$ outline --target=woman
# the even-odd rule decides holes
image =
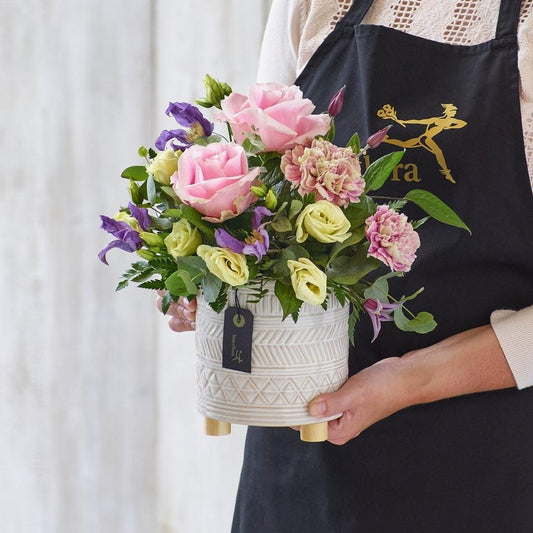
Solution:
[[[434,151],[408,146],[404,160],[417,167],[422,185],[406,179],[390,180],[379,194],[401,197],[414,186],[435,192],[465,218],[473,233],[472,238],[436,224],[420,227],[422,246],[413,270],[402,282],[401,291],[425,285],[418,305],[435,313],[439,327],[423,337],[390,330],[371,345],[370,321],[360,321],[351,361],[351,378],[338,392],[324,395],[312,401],[309,412],[320,417],[343,411],[342,418],[329,423],[330,443],[316,444],[300,443],[297,433],[285,428],[249,428],[233,533],[257,532],[410,532],[533,532],[533,423],[533,333],[533,236],[533,201],[520,119],[529,104],[519,94],[519,81],[533,75],[533,52],[518,65],[517,26],[532,22],[532,2],[526,2],[521,16],[519,0],[456,2],[449,0],[419,2],[355,0],[353,4],[328,0],[275,0],[265,37],[260,73],[261,80],[295,81],[322,112],[337,89],[346,84],[345,108],[336,120],[338,143],[346,142],[356,127],[363,138],[380,127],[384,119],[377,112],[387,104],[400,111],[405,126],[435,115],[434,110],[443,103],[458,110],[463,125],[432,137],[454,172],[454,180],[444,179]],[[174,305],[171,327],[180,330],[194,328],[194,303]],[[394,127],[388,137],[416,138],[422,134]],[[426,21],[430,15],[433,23],[416,32],[416,18]],[[533,144],[533,119],[525,132],[526,142]],[[533,46],[526,33],[520,42],[521,52]],[[454,15],[465,15],[465,25],[455,24]],[[332,32],[327,21],[339,19]],[[478,18],[482,29],[474,35]]]

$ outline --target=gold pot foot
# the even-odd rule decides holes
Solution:
[[[229,422],[225,422],[206,417],[205,418],[205,434],[209,436],[222,436],[227,435],[231,433],[231,425]]]
[[[307,442],[322,442],[327,440],[328,436],[328,422],[321,422],[310,424],[300,426],[300,437],[302,441]]]

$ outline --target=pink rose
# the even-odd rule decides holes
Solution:
[[[380,205],[375,214],[366,219],[366,236],[370,243],[368,255],[376,258],[387,264],[392,271],[408,272],[416,257],[415,251],[420,247],[420,239],[405,215],[397,213],[386,205]]]
[[[344,148],[338,147],[323,139],[314,139],[310,147],[299,145],[285,152],[281,159],[281,169],[287,180],[291,182],[302,196],[309,193],[316,193],[320,197],[338,206],[346,207],[351,203],[359,202],[360,195],[364,192],[365,182],[361,175],[361,169],[358,157],[351,148]]]
[[[330,127],[331,118],[325,114],[311,115],[315,108],[314,104],[308,99],[304,99],[301,90],[296,86],[290,86],[274,83],[254,84],[250,89],[248,98],[243,94],[233,93],[221,102],[222,116],[231,126],[237,142],[242,143],[246,138],[246,133],[257,133],[265,145],[265,151],[273,151],[282,152],[293,147],[297,144],[307,144],[318,135],[325,135]]]
[[[178,163],[178,169],[171,178],[174,191],[185,204],[189,205],[204,215],[204,219],[210,222],[220,222],[236,216],[244,211],[258,198],[250,189],[260,172],[260,168],[255,168],[249,171],[247,159],[243,148],[239,145],[232,143],[213,143],[206,146],[195,145],[187,149],[180,157]]]

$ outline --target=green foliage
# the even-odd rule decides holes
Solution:
[[[421,312],[411,319],[406,318],[402,305],[394,310],[394,320],[395,324],[401,331],[414,332],[422,334],[433,331],[437,325],[432,314],[425,312]]]
[[[166,290],[162,305],[164,313],[180,296],[193,297],[201,290],[205,299],[216,312],[221,312],[228,303],[229,285],[210,272],[202,259],[195,255],[175,259],[169,255],[164,242],[176,221],[185,220],[200,231],[203,244],[215,245],[215,228],[222,228],[241,241],[251,236],[250,227],[255,206],[265,206],[274,214],[265,220],[270,237],[270,247],[266,256],[258,262],[254,256],[245,256],[250,276],[246,287],[252,290],[247,302],[257,302],[266,295],[265,280],[274,281],[274,291],[282,306],[284,320],[290,315],[296,322],[302,305],[292,286],[288,261],[307,258],[326,273],[328,290],[334,294],[341,304],[350,306],[349,331],[353,341],[355,325],[359,319],[365,299],[374,298],[382,302],[398,302],[402,304],[394,311],[394,321],[401,330],[425,333],[432,330],[436,325],[432,315],[423,311],[414,316],[403,305],[417,296],[423,288],[398,300],[389,295],[389,279],[404,275],[394,271],[378,277],[375,271],[385,267],[379,260],[367,256],[369,244],[365,238],[365,220],[376,212],[378,206],[368,192],[379,190],[403,157],[404,151],[393,152],[380,158],[369,166],[364,175],[366,189],[359,202],[348,205],[343,211],[350,224],[350,237],[343,242],[322,243],[310,237],[302,245],[296,242],[296,219],[305,207],[320,199],[315,193],[300,195],[280,169],[281,155],[276,152],[264,152],[265,145],[255,129],[242,143],[250,168],[259,168],[261,173],[253,188],[255,204],[240,214],[221,223],[208,223],[198,211],[182,202],[172,187],[156,181],[142,165],[129,166],[120,175],[128,181],[128,194],[134,204],[149,210],[150,228],[141,234],[142,246],[136,253],[145,261],[136,261],[121,277],[115,290],[120,290],[132,283],[149,290]],[[411,222],[416,229],[430,218],[470,231],[466,225],[450,207],[427,191],[411,190],[401,199],[389,199],[388,204],[390,208],[400,212],[409,200],[414,203],[429,215]],[[206,107],[221,107],[221,101],[232,92],[230,86],[207,75],[204,80],[206,96],[196,102]],[[141,146],[137,152],[148,164],[159,155],[154,149]],[[214,142],[228,142],[220,134],[197,139],[196,144],[206,146]],[[346,144],[356,154],[361,155],[361,140],[356,132]],[[336,125],[332,119],[330,129],[324,138],[333,143]],[[233,139],[231,126],[227,123],[229,140]],[[327,299],[320,305],[327,309]]]
[[[396,151],[388,154],[380,158],[371,164],[366,171],[363,177],[364,177],[366,183],[365,192],[380,189],[386,181],[394,169],[403,157],[405,151]]]
[[[355,154],[359,154],[361,150],[360,141],[360,139],[358,133],[355,133],[350,139],[348,142],[347,147],[351,147],[352,149]]]
[[[326,274],[331,281],[341,284],[352,285],[356,283],[369,273],[383,265],[382,262],[372,257],[367,257],[367,247],[360,246],[354,255],[341,255],[334,258],[328,265],[326,269]]]
[[[156,182],[153,177],[152,175],[149,175],[146,181],[147,192],[146,194],[147,200],[151,203],[155,203],[157,198],[157,193]]]
[[[137,181],[144,181],[148,178],[148,174],[146,170],[145,166],[130,166],[123,170],[121,174],[121,178],[131,179]]]
[[[215,301],[209,304],[212,309],[216,312],[219,313],[226,307],[228,299],[228,284],[223,284],[220,291],[218,296]]]
[[[202,283],[202,288],[203,296],[206,302],[211,303],[216,301],[221,290],[223,282],[216,276],[209,272],[205,272],[203,276]]]
[[[428,191],[417,189],[413,189],[406,194],[404,198],[416,204],[430,216],[443,223],[464,229],[471,234],[470,229],[461,219],[449,206],[437,197]]]
[[[199,231],[205,235],[212,241],[214,240],[214,229],[208,222],[204,221],[201,214],[191,207],[184,204],[182,204],[180,208],[181,212],[182,212],[181,217],[187,219],[193,225],[199,229]]]
[[[403,272],[390,272],[385,275],[378,277],[369,287],[364,290],[364,298],[368,299],[372,298],[382,302],[388,302],[389,290],[388,280],[394,277],[403,277]]]
[[[293,287],[289,284],[286,284],[280,281],[276,281],[274,291],[282,307],[283,315],[282,320],[285,320],[290,314],[294,321],[297,321],[299,311],[303,302],[296,297]]]
[[[364,238],[365,234],[365,230],[363,226],[354,228],[352,231],[350,237],[343,242],[338,242],[334,244],[331,250],[330,260],[334,259],[341,251],[353,246],[358,243]]]
[[[259,135],[255,134],[248,134],[243,142],[242,146],[247,156],[252,156],[257,154],[263,151],[265,147],[264,143],[261,139]]]

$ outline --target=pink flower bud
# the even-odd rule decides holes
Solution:
[[[368,138],[366,143],[369,148],[373,149],[378,147],[387,135],[389,130],[393,125],[389,125],[384,128],[379,130]]]
[[[343,106],[344,96],[346,86],[345,85],[335,93],[330,102],[328,108],[328,114],[332,117],[336,117],[341,111]]]

